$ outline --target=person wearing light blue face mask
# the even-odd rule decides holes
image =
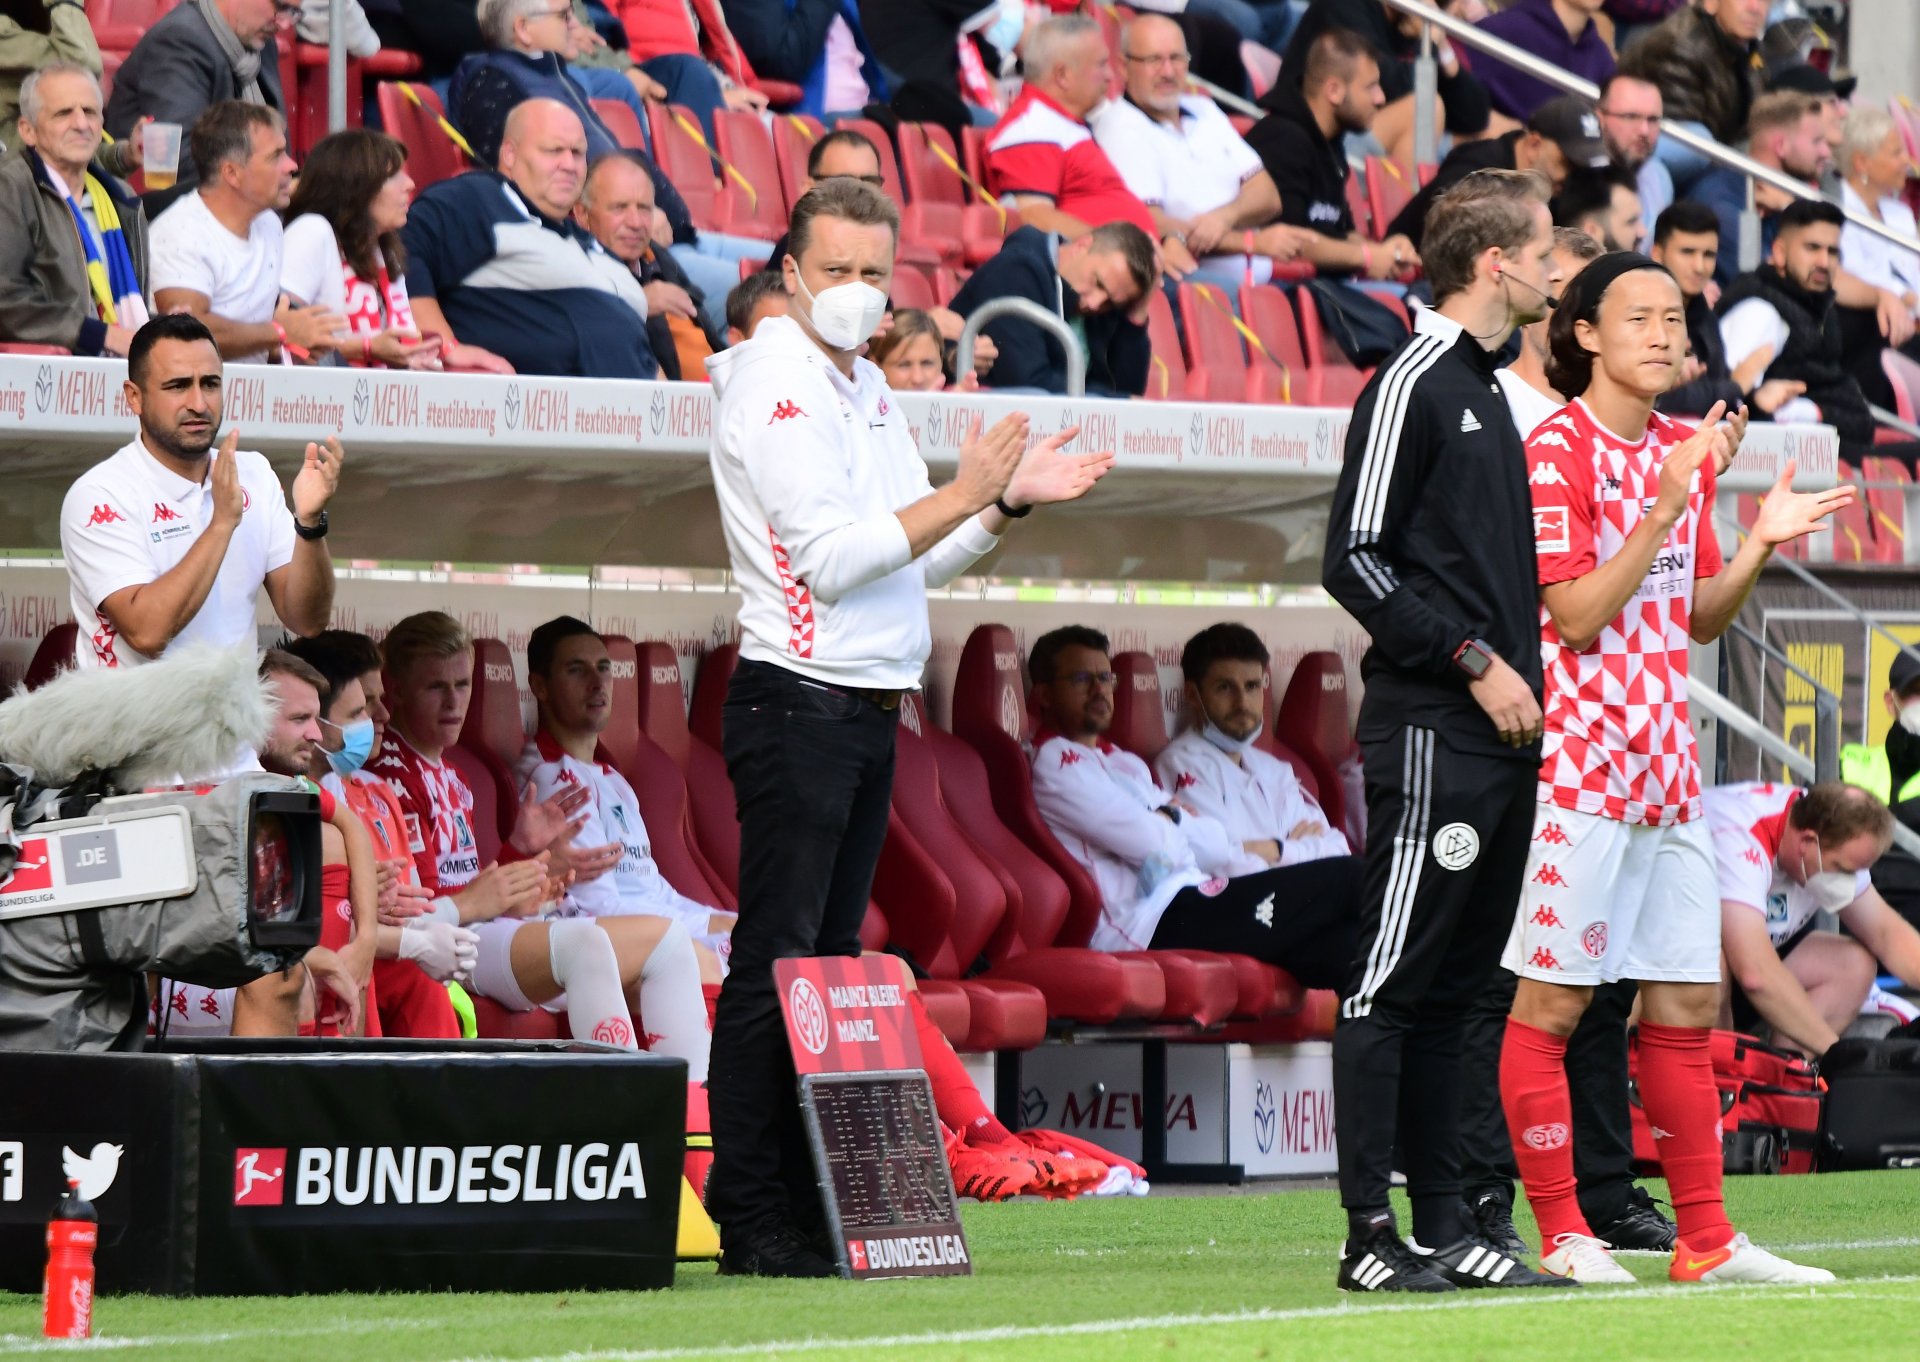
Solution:
[[[1777,783],[1741,783],[1710,788],[1702,795],[1705,815],[1713,836],[1722,909],[1723,1014],[1737,1031],[1752,1031],[1760,1021],[1771,1025],[1776,1041],[1797,1046],[1814,1058],[1823,1055],[1862,1012],[1886,1012],[1911,1023],[1920,1011],[1875,986],[1882,968],[1912,987],[1920,987],[1920,934],[1876,892],[1869,874],[1890,847],[1894,817],[1883,802],[1866,790],[1834,781],[1803,788]],[[1819,929],[1820,913],[1836,914],[1847,935]]]

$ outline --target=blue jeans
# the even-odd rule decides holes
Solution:
[[[703,322],[724,335],[726,330],[725,305],[728,294],[740,281],[739,261],[746,260],[763,262],[770,256],[772,243],[714,232],[701,232],[696,243],[679,243],[670,248],[670,254],[704,295],[701,313]]]
[[[686,107],[699,120],[710,143],[715,139],[714,114],[725,107],[718,79],[705,62],[692,54],[672,53],[649,59],[638,64],[642,70],[666,89],[668,102]]]

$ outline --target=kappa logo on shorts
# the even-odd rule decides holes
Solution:
[[[1563,1147],[1568,1143],[1569,1131],[1565,1123],[1553,1122],[1528,1127],[1523,1131],[1522,1140],[1529,1147],[1538,1150],[1551,1150]]]
[[[1270,893],[1259,902],[1254,909],[1254,918],[1262,927],[1272,929],[1274,917],[1274,894]]]
[[[1568,887],[1568,883],[1554,865],[1548,864],[1542,866],[1533,878],[1534,883],[1552,887]]]
[[[1454,871],[1465,869],[1476,861],[1480,848],[1480,841],[1476,829],[1463,822],[1456,822],[1444,826],[1435,833],[1432,844],[1433,859],[1444,869]]]
[[[1571,845],[1571,840],[1558,822],[1547,822],[1532,840],[1536,843],[1550,845]]]
[[[1581,937],[1581,945],[1584,952],[1591,958],[1598,960],[1605,957],[1607,949],[1609,936],[1608,925],[1603,922],[1596,922],[1587,927]]]
[[[1554,970],[1561,970],[1560,965],[1552,951],[1543,946],[1538,948],[1528,960],[1528,965],[1535,968]]]
[[[1535,912],[1530,919],[1533,924],[1545,927],[1564,929],[1565,924],[1557,915],[1553,907],[1549,905],[1541,905]]]

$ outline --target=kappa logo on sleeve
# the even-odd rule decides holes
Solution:
[[[769,419],[768,426],[776,422],[808,415],[791,400],[785,400],[777,403]]]
[[[1565,506],[1534,507],[1532,514],[1536,552],[1541,553],[1564,553],[1570,550],[1569,509]]]
[[[124,523],[125,517],[121,516],[110,504],[97,504],[92,508],[91,515],[86,523],[89,528],[114,523]]]

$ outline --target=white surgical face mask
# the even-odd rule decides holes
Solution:
[[[1016,50],[1025,25],[1025,0],[1002,0],[1000,11],[983,31],[984,38],[1001,54],[1012,55]]]
[[[854,281],[825,288],[815,295],[807,287],[796,266],[796,279],[808,305],[802,316],[815,335],[827,345],[843,351],[852,351],[872,337],[887,309],[887,295],[863,281]]]
[[[1245,738],[1236,738],[1220,729],[1210,718],[1203,723],[1202,735],[1219,750],[1233,756],[1240,756],[1257,741],[1263,731],[1264,724],[1257,724]]]
[[[1920,737],[1920,700],[1914,700],[1903,705],[1897,717],[1897,721],[1900,727],[1910,734]]]
[[[1816,845],[1816,859],[1821,869],[1807,878],[1805,887],[1822,911],[1837,912],[1849,906],[1855,899],[1856,876],[1850,872],[1824,870],[1824,856]]]

